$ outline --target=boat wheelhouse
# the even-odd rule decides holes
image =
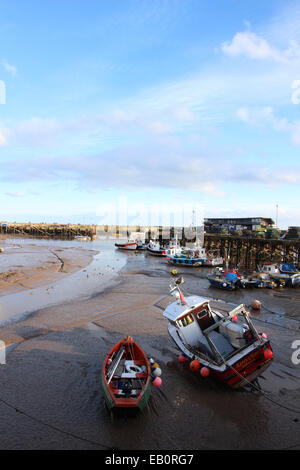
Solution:
[[[159,242],[157,241],[150,240],[149,245],[148,243],[147,249],[148,253],[155,256],[165,256],[165,249],[162,247],[161,246]]]
[[[273,355],[269,340],[258,333],[250,319],[250,315],[243,303],[228,313],[221,312],[211,307],[209,299],[197,296],[190,296],[185,299],[180,290],[179,285],[183,282],[177,280],[175,286],[171,288],[171,292],[176,293],[178,298],[164,310],[163,315],[168,321],[168,331],[177,346],[185,356],[193,360],[197,359],[203,366],[209,369],[211,375],[233,388],[238,388],[243,386],[259,377],[264,370],[269,367]]]

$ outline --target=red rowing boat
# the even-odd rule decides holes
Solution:
[[[141,411],[146,405],[151,393],[151,368],[150,363],[146,355],[139,345],[130,336],[126,336],[114,346],[105,359],[102,372],[102,385],[104,393],[105,401],[109,409],[120,408],[135,408]]]

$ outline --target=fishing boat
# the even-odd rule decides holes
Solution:
[[[174,240],[173,238],[170,242],[168,246],[165,250],[165,256],[170,258],[176,256],[180,256],[182,253],[182,248],[178,242],[177,238]]]
[[[91,237],[87,236],[75,236],[74,239],[78,241],[91,241]]]
[[[225,313],[212,308],[209,299],[197,296],[184,297],[179,286],[184,282],[182,278],[177,278],[174,286],[170,286],[170,292],[178,298],[164,310],[163,315],[168,321],[168,331],[171,337],[181,352],[184,358],[191,360],[190,369],[199,370],[202,376],[210,375],[232,388],[240,388],[254,381],[270,366],[273,356],[271,345],[265,334],[259,334],[253,324],[246,306],[242,304],[230,311]]]
[[[259,268],[259,274],[261,275],[265,274],[265,277],[269,276],[268,277],[278,283],[284,283],[286,286],[295,287],[300,285],[300,272],[295,269],[294,265],[284,264],[281,265],[269,263],[271,264],[266,264]]]
[[[115,345],[106,357],[103,365],[102,376],[102,385],[106,404],[109,410],[118,409],[131,409],[142,410],[147,403],[151,393],[152,382],[151,381],[151,367],[150,362],[146,355],[139,345],[130,336],[126,336]]]
[[[137,250],[138,248],[138,243],[135,241],[128,241],[124,243],[115,243],[115,245],[118,249],[123,250]]]
[[[213,266],[218,266],[223,264],[223,258],[216,258],[208,255],[204,247],[200,247],[195,249],[191,249],[181,250],[181,252],[172,256],[167,256],[167,259],[170,264],[187,266],[188,267]]]
[[[225,271],[221,268],[216,268],[213,272],[207,275],[207,279],[209,280],[211,286],[223,289],[230,290],[235,290],[239,288],[246,288],[246,282],[237,271],[233,270],[229,270]]]
[[[165,248],[161,247],[160,243],[155,241],[150,240],[150,241],[147,247],[147,252],[152,255],[161,257],[165,256]]]

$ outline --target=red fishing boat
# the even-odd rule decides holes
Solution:
[[[151,394],[151,389],[152,385],[151,378],[151,367],[150,362],[146,355],[139,345],[130,336],[126,336],[114,346],[105,359],[102,372],[102,385],[106,404],[109,409],[128,408],[142,410],[145,406]]]
[[[137,242],[129,241],[125,243],[115,243],[115,245],[118,249],[125,250],[137,250],[138,248],[138,244]]]
[[[231,311],[225,313],[212,308],[208,299],[197,296],[184,297],[179,287],[184,279],[178,278],[175,286],[171,288],[171,292],[176,294],[178,300],[168,305],[163,314],[169,321],[168,330],[171,337],[183,354],[180,358],[192,360],[190,365],[192,370],[199,370],[202,376],[211,375],[231,387],[238,388],[255,381],[271,364],[273,356],[272,348],[265,333],[259,334],[253,324],[246,306],[242,304]]]

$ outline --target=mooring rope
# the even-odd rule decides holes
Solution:
[[[25,411],[8,402],[2,398],[0,398],[0,402],[17,412],[38,423],[53,430],[57,431],[70,437],[95,445],[104,449],[111,450],[117,450],[119,449],[109,446],[105,445],[99,442],[88,439],[68,431],[65,431],[61,429],[54,425],[47,423],[42,420],[31,415]]]

